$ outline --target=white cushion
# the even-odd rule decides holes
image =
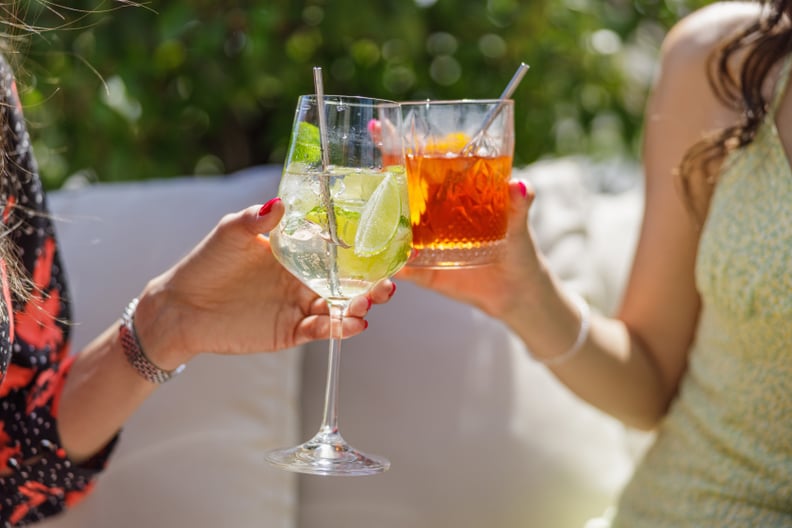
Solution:
[[[50,527],[179,528],[258,527],[295,527],[297,501],[295,476],[272,468],[262,457],[266,449],[296,442],[298,423],[300,349],[285,352],[232,358],[203,355],[194,360],[181,376],[162,386],[129,421],[107,471],[100,477],[96,491],[65,516],[43,524]],[[74,301],[74,349],[78,349],[117,319],[127,302],[142,289],[147,280],[177,261],[214,226],[221,216],[276,196],[280,171],[273,167],[220,178],[179,179],[155,182],[108,184],[52,193],[50,198]]]
[[[343,343],[340,412],[341,432],[354,446],[391,458],[392,469],[376,477],[338,479],[300,477],[300,528],[337,528],[363,525],[384,528],[453,526],[457,528],[535,526],[580,528],[586,519],[599,514],[611,503],[632,468],[633,461],[625,446],[625,431],[620,424],[577,400],[540,365],[529,359],[523,347],[501,325],[473,309],[453,303],[402,282],[392,302],[372,312],[368,331]],[[303,436],[311,436],[319,425],[325,370],[326,347],[318,343],[309,346],[304,357],[303,388]]]
[[[547,257],[550,266],[565,284],[585,297],[595,309],[603,313],[612,314],[620,300],[632,260],[643,210],[643,188],[638,167],[634,164],[613,162],[597,164],[585,158],[547,159],[516,171],[514,176],[530,182],[536,191],[536,198],[531,210],[530,220],[540,249]]]

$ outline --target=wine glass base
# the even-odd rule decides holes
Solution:
[[[332,476],[357,476],[378,474],[389,469],[390,463],[386,458],[378,456],[365,454],[353,448],[338,435],[327,435],[320,433],[313,438],[298,446],[292,448],[273,450],[266,453],[266,459],[272,464],[282,469],[305,474]]]

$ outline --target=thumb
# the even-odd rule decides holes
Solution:
[[[524,233],[528,227],[528,213],[535,196],[534,189],[529,184],[522,180],[517,180],[509,182],[510,200],[509,226],[508,230],[510,235]]]
[[[263,204],[258,210],[256,214],[256,230],[260,233],[267,233],[275,228],[283,215],[285,208],[280,197],[276,197]]]

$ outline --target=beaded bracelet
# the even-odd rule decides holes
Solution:
[[[187,366],[183,364],[170,371],[162,369],[153,363],[144,352],[139,341],[134,324],[134,315],[139,300],[135,297],[127,306],[122,316],[119,331],[120,339],[124,353],[131,366],[144,378],[153,383],[160,384],[168,381],[183,371]]]
[[[555,366],[566,362],[576,355],[582,348],[586,341],[588,336],[591,322],[591,314],[589,304],[579,295],[575,294],[571,296],[578,310],[581,321],[577,337],[575,341],[569,349],[561,354],[544,358],[534,357],[535,360],[547,366]]]

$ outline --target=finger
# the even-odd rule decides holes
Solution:
[[[346,313],[347,317],[355,317],[362,318],[366,316],[373,303],[370,298],[366,296],[358,296],[351,300]]]
[[[283,215],[285,208],[280,198],[278,197],[272,199],[260,206],[256,206],[248,208],[245,213],[248,217],[252,219],[252,227],[256,233],[267,233],[275,228]]]
[[[330,335],[330,319],[328,315],[309,315],[302,320],[297,326],[294,337],[294,341],[297,346],[311,341],[318,340],[328,339]]]
[[[326,315],[313,315],[307,317],[298,325],[295,336],[295,344],[299,345],[310,341],[330,339],[330,317]],[[343,318],[342,333],[343,338],[351,337],[359,334],[365,330],[368,326],[368,322],[363,318],[348,315]]]
[[[354,317],[364,318],[367,315],[373,304],[382,304],[388,301],[392,297],[396,290],[396,284],[388,278],[378,282],[366,296],[359,296],[352,299],[347,310],[347,315]]]
[[[376,284],[369,293],[368,297],[372,302],[374,304],[382,304],[388,302],[394,295],[397,287],[395,282],[389,279],[384,279]]]
[[[516,180],[509,183],[510,200],[509,225],[508,230],[509,234],[523,234],[528,228],[528,218],[529,210],[535,196],[534,190],[529,184],[522,180]]]
[[[345,317],[343,323],[343,337],[346,338],[351,337],[357,335],[361,333],[368,328],[368,323],[365,319],[353,317]]]
[[[310,302],[308,313],[319,315],[325,315],[329,314],[329,308],[326,300],[318,296]]]
[[[381,122],[377,119],[372,119],[368,122],[367,127],[368,131],[372,139],[375,144],[381,144],[382,140],[382,127]]]
[[[423,268],[416,268],[405,266],[395,275],[396,278],[406,280],[414,283],[420,286],[429,286],[435,281],[438,271],[437,269]]]
[[[345,315],[347,317],[362,318],[366,316],[372,305],[372,301],[366,296],[359,296],[352,299],[350,302]]]
[[[344,317],[343,337],[345,339],[349,337],[355,336],[359,334],[368,327],[368,321],[365,320],[358,317]]]

